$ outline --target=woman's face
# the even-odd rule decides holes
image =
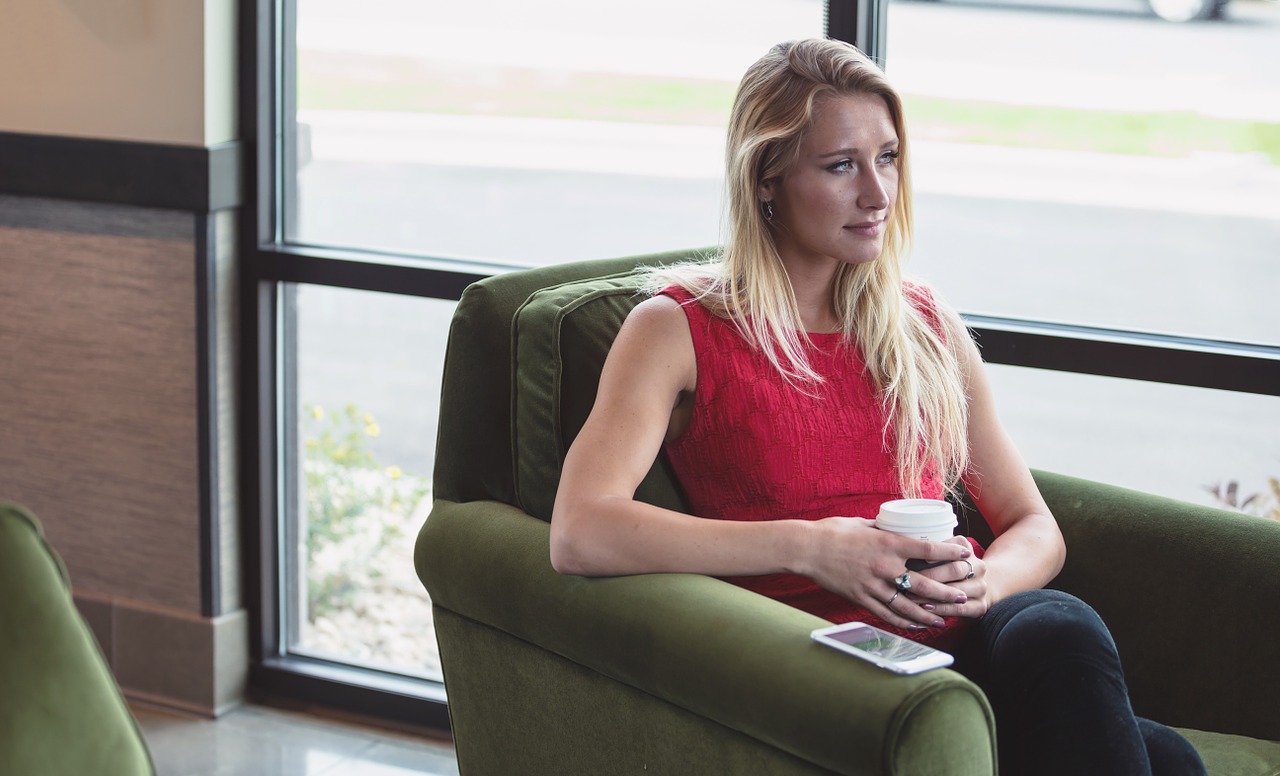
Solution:
[[[874,261],[881,253],[887,222],[896,200],[899,178],[898,157],[899,139],[884,99],[875,94],[830,97],[816,104],[812,125],[801,141],[795,162],[781,177],[764,182],[759,190],[761,199],[772,204],[774,234],[781,258],[791,269],[833,262],[856,264]]]

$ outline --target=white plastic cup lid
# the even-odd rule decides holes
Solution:
[[[876,522],[878,526],[897,532],[927,530],[931,532],[941,529],[953,529],[958,523],[950,503],[944,500],[926,499],[902,499],[882,503]]]

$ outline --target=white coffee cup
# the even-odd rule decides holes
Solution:
[[[877,528],[920,539],[940,541],[950,538],[953,534],[958,522],[950,503],[944,500],[924,499],[902,499],[883,503],[875,522]]]

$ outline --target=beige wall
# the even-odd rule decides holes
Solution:
[[[235,0],[6,0],[0,22],[0,126],[0,131],[200,146],[213,145],[235,139]]]
[[[76,599],[127,695],[204,714],[217,714],[242,698],[248,663],[247,616],[239,601],[235,490],[234,387],[235,212],[201,213],[86,202],[8,194],[0,180],[0,427],[0,498],[22,502],[35,511],[69,571]],[[235,139],[236,0],[0,0],[0,132],[206,147]],[[202,256],[213,266],[217,342],[209,365],[219,386],[211,423],[219,442],[211,463],[212,488],[221,497],[210,508],[221,546],[220,608],[209,617],[202,605],[200,359],[197,303]]]

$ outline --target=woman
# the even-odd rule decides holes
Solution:
[[[653,297],[639,304],[624,323],[606,361],[594,409],[567,456],[551,525],[551,561],[561,573],[585,575],[692,572],[719,576],[836,622],[862,620],[958,653],[960,666],[985,688],[997,715],[1003,773],[1202,773],[1195,751],[1171,730],[1133,717],[1112,639],[1094,612],[1074,598],[1042,589],[1062,568],[1066,550],[1060,533],[1023,460],[998,420],[981,359],[961,320],[924,285],[902,281],[901,267],[911,228],[907,143],[901,101],[874,64],[848,44],[816,39],[778,45],[746,72],[735,101],[727,146],[728,240],[718,262],[656,272]],[[962,480],[997,537],[985,551],[963,537],[932,543],[876,530],[872,520],[881,502],[900,497],[939,498]],[[659,452],[665,451],[696,517],[635,501],[633,493]],[[906,570],[913,557],[938,564],[921,571]]]

